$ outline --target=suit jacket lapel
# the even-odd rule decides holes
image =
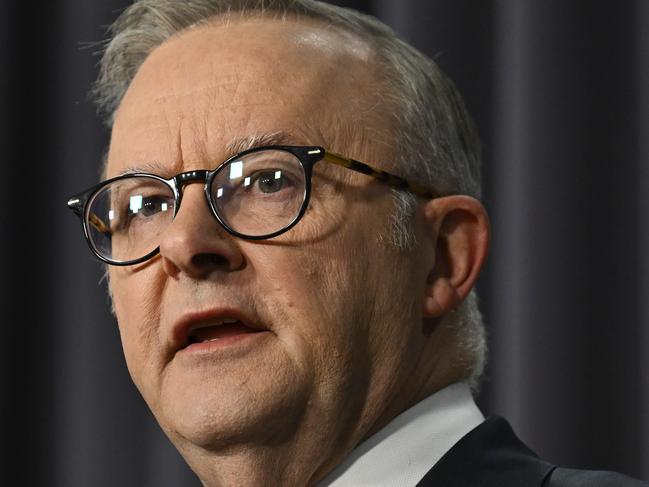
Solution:
[[[556,467],[541,460],[517,438],[507,421],[499,417],[490,417],[486,421],[466,435],[448,452],[440,460],[417,485],[417,487],[539,487]]]

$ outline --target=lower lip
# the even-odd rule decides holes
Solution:
[[[213,340],[191,344],[182,349],[177,353],[181,354],[206,354],[222,350],[229,348],[243,346],[255,340],[265,336],[270,332],[264,331],[258,331],[254,332],[246,332],[227,336]]]

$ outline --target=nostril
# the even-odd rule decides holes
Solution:
[[[227,258],[222,255],[214,253],[201,253],[193,256],[191,260],[193,265],[197,268],[212,269],[222,267],[229,267],[229,262]]]

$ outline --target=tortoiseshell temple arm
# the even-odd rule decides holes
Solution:
[[[89,216],[89,221],[93,226],[97,230],[102,233],[107,234],[111,233],[110,229],[96,214],[92,213]],[[83,202],[78,198],[74,197],[69,199],[68,203],[68,207],[73,211],[82,219],[83,206]]]
[[[98,217],[93,213],[92,212],[89,216],[89,222],[100,232],[106,234],[110,234],[112,233],[109,227]]]
[[[422,185],[412,181],[408,181],[398,176],[382,170],[376,169],[368,165],[353,159],[347,158],[334,153],[325,151],[324,159],[332,163],[375,178],[395,188],[400,189],[407,190],[418,196],[428,199],[434,198],[438,196]]]

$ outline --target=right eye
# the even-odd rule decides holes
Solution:
[[[162,194],[152,194],[148,195],[130,195],[128,202],[122,211],[127,217],[127,224],[130,225],[135,221],[141,222],[150,220],[173,210],[173,201],[168,195]]]
[[[151,217],[156,215],[157,213],[169,211],[172,206],[170,199],[165,195],[151,195],[147,196],[139,196],[131,197],[131,202],[129,206],[129,214],[133,215],[137,214],[141,217]],[[136,200],[134,205],[134,199]]]

